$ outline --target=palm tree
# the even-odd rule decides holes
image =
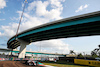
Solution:
[[[99,51],[98,52],[100,58],[100,51]],[[99,46],[98,44],[99,50],[100,50],[100,44]]]
[[[77,54],[73,51],[75,50],[70,50],[70,54],[75,54],[75,55]]]
[[[73,54],[75,55],[75,58],[77,58],[76,53],[72,50],[70,50],[70,54],[74,55]]]
[[[100,49],[96,48],[92,51],[91,50],[91,54],[93,57],[97,57],[98,56],[98,52]]]
[[[98,45],[98,46],[100,50],[100,45]]]
[[[75,58],[77,58],[76,53],[75,54],[74,50],[70,50],[70,54],[74,54],[75,56]]]
[[[96,56],[96,53],[93,51],[91,51],[91,56]]]

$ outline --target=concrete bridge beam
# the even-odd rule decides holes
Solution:
[[[18,39],[16,40],[20,42],[20,48],[18,58],[25,58],[26,48],[26,46],[30,44],[30,43],[24,41],[20,39]]]

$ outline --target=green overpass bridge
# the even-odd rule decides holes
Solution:
[[[43,55],[52,55],[63,56],[63,57],[67,55],[65,54],[52,53],[40,52],[30,51],[26,51],[25,55],[26,54],[30,54]],[[15,50],[9,49],[0,48],[0,52],[8,52],[19,53],[19,50]]]
[[[100,11],[96,11],[98,12],[94,12],[81,15],[76,16],[63,19],[55,21],[48,23],[35,27],[32,28],[24,31],[18,34],[17,39],[16,36],[11,37],[8,41],[7,44],[7,48],[15,49],[16,48],[19,46],[21,46],[20,51],[19,58],[25,58],[24,57],[24,56],[22,57],[22,53],[25,54],[26,49],[26,45],[27,45],[33,42],[47,40],[54,39],[63,38],[76,37],[85,36],[100,35]]]

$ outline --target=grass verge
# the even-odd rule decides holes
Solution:
[[[48,65],[60,67],[91,67],[89,66],[77,65],[73,63],[68,63],[63,61],[59,61],[55,63],[56,62],[51,62],[45,61],[47,62],[41,62],[45,65]]]

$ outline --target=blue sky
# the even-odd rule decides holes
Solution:
[[[25,10],[22,21],[19,32],[45,23],[50,23],[52,21],[58,20],[60,19],[67,18],[69,17],[83,14],[98,11],[100,11],[100,0],[26,0],[29,2],[26,5]],[[32,44],[27,46],[27,50],[38,51],[40,51],[40,45],[42,46],[41,49],[42,52],[47,52],[56,53],[54,52],[61,53],[69,53],[69,50],[73,50],[77,52],[84,52],[88,53],[94,49],[95,48],[97,48],[100,43],[99,41],[100,37],[100,36],[89,36],[85,37],[80,37],[68,38],[58,39],[46,41],[32,43]],[[7,44],[6,44],[8,39],[14,35],[15,35],[17,27],[18,27],[18,23],[20,18],[24,3],[24,0],[0,0],[0,48],[7,48]]]

